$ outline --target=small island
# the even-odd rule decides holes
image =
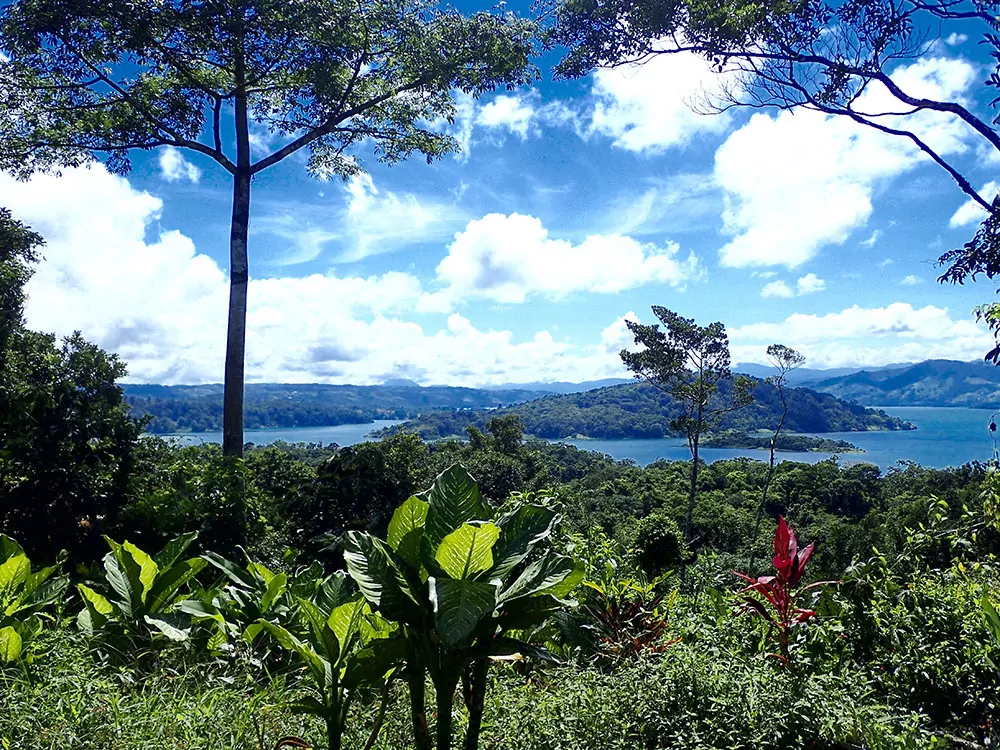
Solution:
[[[791,433],[779,435],[774,450],[781,452],[817,452],[838,454],[855,453],[863,453],[864,450],[847,441]],[[739,430],[733,429],[707,435],[701,441],[702,447],[756,449],[766,450],[770,448],[771,436],[759,434],[755,435]]]

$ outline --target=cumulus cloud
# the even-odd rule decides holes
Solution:
[[[955,228],[962,227],[981,223],[986,217],[987,213],[980,204],[970,198],[956,210],[949,221],[949,228]],[[988,201],[992,201],[996,197],[1000,187],[996,181],[990,181],[983,186],[979,192],[982,197]]]
[[[517,135],[522,139],[526,138],[536,113],[535,106],[528,96],[520,95],[508,95],[504,94],[497,96],[481,108],[477,116],[476,123],[488,128],[503,128]]]
[[[30,327],[65,335],[75,330],[127,360],[132,380],[169,383],[218,382],[222,377],[228,293],[228,274],[211,258],[197,251],[192,240],[175,230],[156,232],[163,201],[99,167],[68,169],[59,177],[44,174],[22,183],[0,174],[0,202],[45,236],[44,258],[28,288],[27,316]],[[251,381],[371,383],[395,376],[468,385],[517,380],[537,380],[541,372],[555,379],[601,378],[621,373],[621,365],[604,334],[596,343],[578,345],[556,340],[545,330],[521,338],[506,330],[481,330],[463,315],[453,314],[441,325],[419,324],[407,318],[427,295],[417,278],[407,273],[393,272],[365,277],[341,277],[331,273],[297,277],[251,279],[248,297],[247,377]]]
[[[900,282],[901,285],[910,286],[918,285],[923,283],[923,279],[918,276],[913,274],[909,274],[903,278]]]
[[[720,133],[729,125],[726,115],[703,115],[694,111],[698,104],[718,93],[721,84],[720,77],[703,57],[692,53],[678,53],[654,57],[641,64],[599,70],[594,73],[592,93],[595,103],[591,117],[590,132],[610,137],[615,146],[631,151],[643,153],[657,153],[674,146],[683,146],[700,133]]]
[[[789,298],[794,296],[794,292],[786,282],[780,280],[766,284],[761,291],[761,296],[767,298],[772,297]]]
[[[538,218],[520,214],[490,214],[469,224],[455,238],[437,269],[438,279],[453,298],[482,297],[505,303],[522,303],[532,294],[559,299],[575,292],[614,293],[651,283],[662,283],[679,289],[703,275],[698,260],[692,253],[682,258],[677,244],[668,242],[661,246],[643,243],[624,235],[593,235],[576,244],[564,239],[553,239]]]
[[[761,289],[761,296],[767,298],[771,297],[782,298],[788,298],[816,293],[825,289],[825,280],[818,278],[813,272],[797,279],[794,290],[788,283],[780,280],[768,283]]]
[[[159,164],[162,177],[169,182],[175,182],[185,180],[196,184],[201,178],[201,170],[187,160],[177,148],[167,146],[160,149],[159,154]]]
[[[825,281],[819,278],[813,273],[808,274],[799,278],[796,283],[797,292],[799,296],[815,293],[825,289]]]
[[[876,366],[904,361],[920,361],[930,358],[949,358],[967,360],[979,358],[992,347],[994,338],[985,327],[968,319],[953,319],[947,309],[929,305],[918,308],[906,303],[897,302],[878,308],[853,307],[823,315],[796,313],[777,323],[756,323],[729,329],[734,361],[766,362],[766,345],[778,342],[794,347],[806,355],[809,365],[815,367]]]
[[[775,266],[797,267],[812,259],[823,245],[843,243],[853,231],[865,225],[871,215],[873,193],[880,182],[896,177],[927,160],[907,139],[886,135],[857,124],[847,118],[803,110],[782,112],[775,115],[757,113],[716,151],[714,177],[725,193],[724,230],[734,237],[720,249],[721,264],[734,267]],[[892,78],[911,95],[960,101],[977,76],[976,68],[966,61],[936,57],[924,59],[895,71]],[[967,133],[958,120],[947,114],[926,112],[906,118],[905,123],[941,154],[950,155],[967,150]],[[859,111],[894,111],[893,103],[885,89],[872,85],[855,106]]]
[[[860,242],[860,244],[866,247],[871,248],[877,243],[880,238],[882,234],[881,230],[875,229],[870,236],[866,239]]]

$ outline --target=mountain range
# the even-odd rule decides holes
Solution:
[[[865,405],[900,406],[966,407],[989,409],[1000,409],[1000,369],[982,361],[966,362],[951,360],[928,360],[919,363],[874,370],[863,370],[840,376],[808,380],[808,387]]]

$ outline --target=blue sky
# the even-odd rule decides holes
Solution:
[[[957,288],[937,285],[933,259],[972,236],[978,216],[948,177],[905,143],[817,113],[734,112],[712,117],[691,110],[720,84],[695,57],[674,56],[569,82],[551,80],[553,57],[541,58],[542,82],[531,88],[472,99],[458,95],[454,133],[462,152],[430,165],[419,159],[389,168],[358,152],[367,174],[350,182],[313,180],[298,157],[289,159],[255,179],[252,202],[248,380],[370,383],[393,377],[462,385],[541,380],[581,380],[622,374],[616,351],[628,343],[623,318],[650,320],[650,305],[661,304],[704,323],[721,319],[730,331],[735,361],[764,361],[765,346],[778,341],[801,349],[812,367],[866,366],[936,357],[975,359],[991,347],[992,336],[971,320],[971,308],[993,296],[988,282]],[[19,183],[0,175],[0,202],[47,236],[46,258],[29,288],[28,324],[62,334],[76,329],[128,360],[132,380],[177,383],[221,381],[231,185],[222,169],[196,155],[162,151],[139,155],[127,180],[108,175],[100,165]],[[985,69],[973,40],[954,35],[893,76],[916,92],[971,101],[980,98]],[[914,128],[957,162],[978,187],[995,178],[998,156],[982,153],[971,131],[954,119],[939,115],[912,122]],[[274,145],[259,133],[258,151]]]

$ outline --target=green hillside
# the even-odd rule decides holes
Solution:
[[[458,410],[429,412],[404,424],[401,429],[415,431],[427,439],[463,435],[469,424],[482,428],[491,416],[509,413],[520,415],[527,433],[538,437],[554,439],[579,437],[609,439],[638,438],[661,438],[671,436],[670,421],[679,414],[679,408],[667,394],[647,384],[631,383],[579,393],[544,397],[502,410]],[[831,395],[804,388],[786,390],[789,410],[784,429],[789,432],[810,433],[913,429],[912,425],[885,413],[844,401]],[[718,428],[748,431],[773,428],[780,418],[781,408],[777,390],[771,385],[758,381],[753,405],[724,417]],[[719,393],[723,398],[729,386],[724,382]]]

